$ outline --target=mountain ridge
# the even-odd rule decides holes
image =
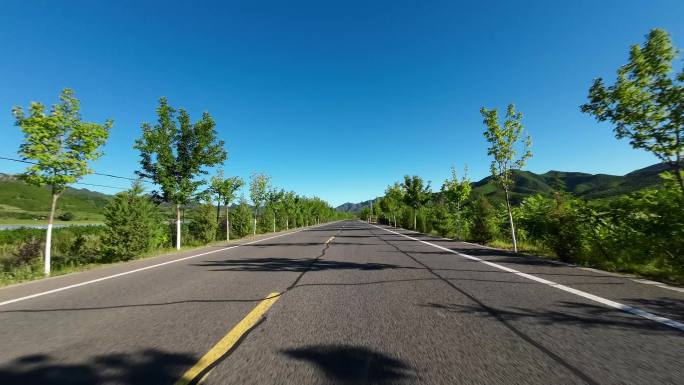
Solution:
[[[575,171],[564,171],[550,170],[541,174],[523,170],[514,170],[514,184],[511,190],[511,199],[515,204],[528,196],[536,194],[549,195],[555,191],[562,190],[580,198],[589,200],[600,199],[607,199],[637,191],[641,189],[658,185],[661,181],[659,174],[670,169],[668,165],[660,162],[652,165],[632,171],[622,176],[599,173],[593,174]],[[494,182],[490,175],[478,181],[472,182],[472,199],[483,195],[493,202],[503,202],[504,194]],[[376,198],[357,203],[347,202],[337,207],[337,211],[350,212],[355,212],[369,206],[370,202],[379,199]],[[432,195],[437,198],[442,194],[435,190]]]

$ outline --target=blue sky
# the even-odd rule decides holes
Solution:
[[[98,172],[132,176],[139,157],[131,146],[140,133],[140,122],[153,120],[158,97],[166,95],[174,106],[186,108],[195,119],[206,109],[215,117],[219,134],[229,150],[226,174],[247,177],[254,170],[271,174],[275,185],[304,194],[318,196],[336,205],[381,196],[386,186],[408,174],[419,174],[439,188],[452,164],[460,168],[467,164],[475,181],[487,175],[489,166],[479,107],[503,107],[513,101],[524,114],[524,124],[532,136],[534,156],[526,168],[535,172],[557,170],[620,174],[657,162],[654,157],[614,138],[610,125],[600,124],[578,110],[594,77],[614,78],[615,70],[626,62],[629,45],[643,42],[643,36],[653,27],[668,29],[678,47],[684,47],[684,1],[617,1],[518,2],[406,1],[271,1],[216,2],[128,1],[3,1],[0,5],[0,41],[2,45],[0,100],[1,156],[14,156],[22,137],[11,116],[11,107],[37,101],[52,105],[63,87],[73,87],[81,100],[84,119],[98,122],[110,117],[116,121],[103,157],[92,166]],[[90,175],[83,182],[126,187],[126,182]],[[0,160],[0,172],[20,172],[23,166]]]

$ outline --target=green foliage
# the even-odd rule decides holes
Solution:
[[[522,113],[516,112],[513,104],[508,105],[503,128],[499,122],[498,109],[489,110],[483,107],[480,111],[484,119],[483,122],[487,128],[483,135],[489,143],[488,154],[493,157],[490,168],[491,175],[505,190],[509,190],[513,182],[511,178],[511,171],[514,169],[522,169],[526,161],[532,155],[530,150],[531,142],[530,135],[526,136],[522,143],[523,145],[521,154],[518,158],[518,150],[516,147],[522,138],[523,133],[522,118]]]
[[[211,178],[211,183],[208,192],[217,197],[217,201],[228,206],[232,204],[236,197],[237,192],[244,184],[244,180],[237,176],[225,178],[222,168],[215,176]]]
[[[537,195],[525,199],[520,208],[520,225],[527,233],[530,238],[540,242],[555,253],[563,262],[581,262],[583,257],[586,253],[585,244],[589,239],[591,222],[584,217],[589,213],[583,202],[564,194],[558,193],[553,200]]]
[[[103,250],[108,260],[127,260],[154,249],[168,243],[168,238],[159,210],[143,192],[140,183],[135,183],[130,190],[116,194],[104,211],[105,219],[105,230],[103,236]]]
[[[474,203],[471,210],[472,225],[470,231],[470,239],[477,243],[484,244],[492,240],[497,234],[497,227],[494,209],[487,199],[483,197],[479,197]]]
[[[424,186],[423,179],[416,175],[412,176],[406,175],[402,184],[404,203],[413,209],[414,212],[413,225],[414,230],[417,230],[417,210],[424,205],[430,200],[430,183]]]
[[[186,204],[199,186],[204,182],[194,178],[207,173],[204,167],[210,167],[225,161],[227,154],[223,147],[224,142],[216,138],[215,122],[208,112],[204,112],[200,120],[192,124],[189,115],[184,109],[177,110],[170,106],[166,98],[161,98],[157,110],[158,122],[153,126],[148,123],[142,123],[142,137],[136,140],[134,148],[140,151],[140,162],[142,170],[136,172],[141,176],[152,180],[161,187],[163,200],[181,205]]]
[[[252,233],[252,228],[253,214],[251,209],[244,197],[240,202],[230,213],[231,234],[235,234],[235,236],[240,238]]]
[[[430,215],[432,219],[432,226],[437,233],[443,237],[446,237],[454,227],[453,219],[446,207],[443,205],[437,205],[431,209]]]
[[[456,236],[461,240],[464,236],[464,225],[461,213],[461,207],[469,198],[472,190],[472,186],[467,174],[467,166],[464,170],[464,175],[459,181],[455,168],[451,167],[451,178],[446,180],[443,184],[441,189],[442,195],[446,200],[452,211],[456,213],[453,224],[456,231]]]
[[[518,147],[523,135],[522,113],[516,112],[513,104],[509,104],[503,126],[499,123],[499,118],[497,109],[489,110],[483,107],[480,111],[484,119],[483,122],[487,128],[483,135],[489,143],[488,154],[493,157],[490,167],[491,177],[503,188],[505,195],[505,200],[509,218],[514,251],[517,251],[517,242],[509,195],[509,191],[513,183],[512,177],[512,169],[521,169],[529,157],[533,156],[530,150],[531,140],[529,134],[522,142],[522,153],[518,158]]]
[[[214,210],[214,206],[210,204],[202,204],[194,208],[191,221],[188,226],[189,228],[190,236],[195,240],[203,244],[206,244],[212,242],[216,239],[216,235],[218,226],[215,216]]]
[[[75,217],[73,213],[68,211],[62,213],[57,217],[59,220],[66,221],[72,221]]]
[[[269,188],[270,184],[270,178],[267,174],[259,173],[253,173],[250,177],[250,187],[249,185],[250,197],[254,205],[255,215],[258,216],[259,214],[259,210],[265,203],[268,197]]]
[[[105,143],[113,123],[110,119],[103,124],[83,122],[80,115],[80,102],[74,95],[74,91],[68,88],[63,90],[59,98],[61,103],[53,105],[48,114],[43,104],[36,102],[32,102],[27,115],[21,107],[14,107],[13,112],[16,119],[16,124],[24,132],[24,141],[20,147],[19,153],[23,159],[35,162],[27,168],[27,172],[21,176],[27,183],[38,186],[50,185],[54,194],[59,194],[65,189],[66,185],[77,181],[83,176],[92,172],[88,167],[88,161],[94,161],[102,155],[99,148]]]
[[[668,33],[661,29],[652,29],[643,46],[635,45],[631,46],[629,61],[617,71],[617,79],[614,85],[606,87],[601,77],[595,80],[589,91],[589,102],[581,106],[581,111],[594,115],[598,121],[608,121],[615,124],[615,134],[618,139],[628,138],[632,147],[648,151],[672,167],[678,180],[681,194],[684,194],[684,179],[681,172],[684,167],[684,85],[684,67],[678,75],[673,74],[673,62],[677,53]]]

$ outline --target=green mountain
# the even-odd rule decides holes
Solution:
[[[45,219],[49,214],[51,199],[51,194],[48,187],[39,187],[28,185],[11,175],[0,173],[0,219]],[[73,214],[75,220],[102,220],[102,208],[109,202],[112,196],[84,189],[67,188],[61,195],[58,202],[58,214],[69,212]]]
[[[543,174],[537,174],[527,171],[514,171],[514,183],[511,193],[512,202],[517,203],[526,197],[535,194],[550,195],[555,191],[562,190],[580,198],[591,200],[611,198],[631,193],[641,189],[658,185],[661,181],[659,175],[670,168],[664,164],[657,164],[628,173],[623,176],[619,176],[603,174],[592,174],[577,172],[549,171]],[[493,202],[503,201],[504,197],[503,193],[494,182],[491,177],[487,177],[473,184],[473,197],[484,195]]]
[[[516,204],[526,197],[534,194],[551,195],[554,191],[563,190],[575,196],[589,200],[607,199],[631,193],[649,187],[658,185],[661,181],[659,174],[670,169],[667,165],[660,163],[631,172],[623,176],[619,176],[603,174],[592,174],[577,172],[549,171],[543,174],[538,174],[527,171],[514,171],[514,185],[511,192],[512,203]],[[485,195],[492,202],[504,202],[504,195],[500,188],[495,184],[491,177],[487,177],[473,183],[472,199]],[[349,212],[358,211],[370,205],[370,200],[359,203],[346,203],[337,207],[339,211]],[[440,192],[435,192],[435,199],[439,199]]]

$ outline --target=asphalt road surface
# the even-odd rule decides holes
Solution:
[[[294,232],[266,236],[225,247],[215,247],[127,263],[0,289],[0,384],[302,384],[684,384],[684,291],[637,282],[632,279],[556,264],[533,258],[357,221],[343,221]]]

